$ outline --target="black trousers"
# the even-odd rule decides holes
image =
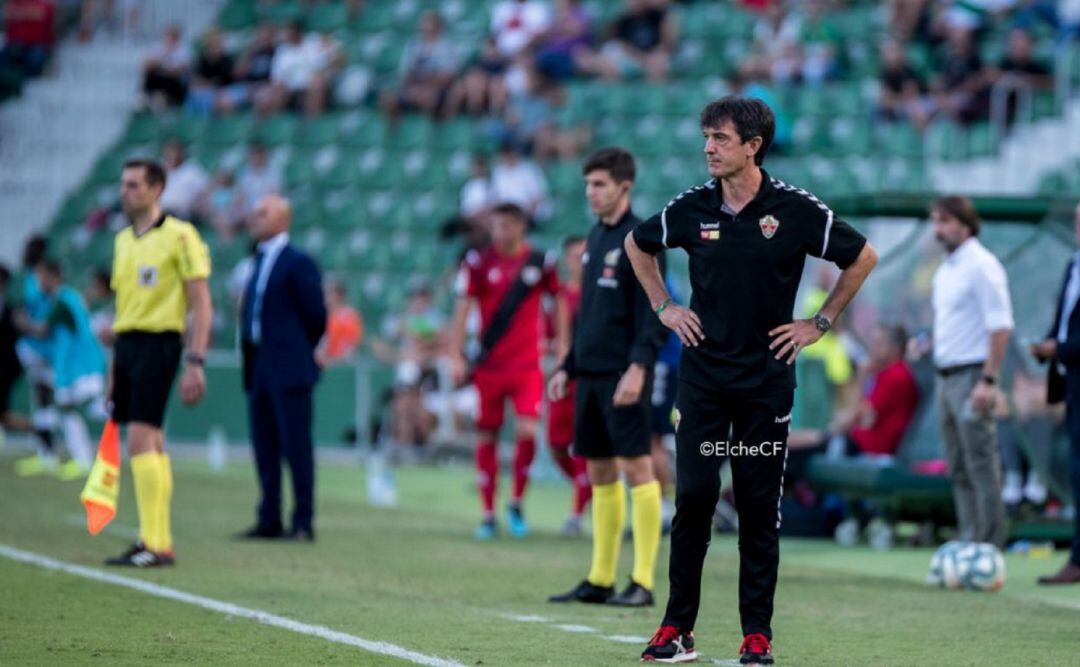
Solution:
[[[1069,369],[1066,374],[1066,424],[1070,442],[1069,471],[1074,504],[1080,503],[1080,370]],[[1071,548],[1070,559],[1073,564],[1080,566],[1080,512],[1075,512],[1075,519],[1074,534]]]
[[[676,433],[676,513],[673,521],[669,570],[670,594],[664,622],[686,631],[693,630],[699,609],[703,563],[711,538],[712,517],[720,494],[719,470],[725,458],[731,459],[735,502],[739,517],[739,607],[743,634],[762,633],[771,638],[771,621],[779,560],[780,499],[786,460],[786,445],[794,392],[756,398],[729,396],[679,382],[677,404],[680,417]]]
[[[293,529],[312,529],[314,508],[314,472],[312,426],[312,391],[310,387],[289,390],[273,389],[255,383],[248,392],[251,435],[261,492],[257,513],[258,524],[263,527],[275,529],[282,526],[281,511],[281,472],[282,458],[288,463],[293,486],[295,505],[292,520]]]

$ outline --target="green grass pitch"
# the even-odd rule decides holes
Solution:
[[[535,533],[524,541],[505,538],[481,545],[470,538],[478,513],[470,469],[461,468],[414,468],[398,471],[400,508],[389,510],[366,507],[359,467],[322,465],[318,472],[317,544],[243,544],[228,537],[253,521],[256,490],[252,466],[238,462],[215,474],[200,460],[178,460],[173,511],[179,567],[163,571],[125,571],[120,574],[469,665],[624,665],[636,662],[643,645],[626,638],[647,638],[656,628],[663,610],[624,610],[546,604],[546,596],[575,584],[588,569],[589,539],[565,539],[557,533],[570,499],[568,486],[536,483],[526,502]],[[1049,560],[1007,556],[1008,580],[1001,593],[946,592],[922,585],[931,551],[900,549],[885,553],[840,549],[827,541],[784,540],[774,623],[776,661],[781,665],[1068,665],[1080,662],[1080,588],[1038,589],[1033,578],[1056,569],[1064,555]],[[401,660],[107,584],[0,558],[0,664],[405,664]],[[49,478],[16,479],[10,455],[0,457],[0,544],[91,568],[128,545],[137,520],[130,475],[126,467],[119,517],[100,537],[89,537],[81,524],[80,485]],[[737,552],[733,537],[717,536],[706,563],[703,604],[696,635],[702,663],[733,664],[740,641],[736,594]],[[663,545],[658,600],[666,599],[667,544]],[[620,578],[628,576],[633,553],[628,542],[621,553]]]

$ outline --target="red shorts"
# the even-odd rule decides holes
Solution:
[[[548,424],[548,438],[550,446],[557,449],[567,448],[572,444],[574,436],[574,428],[575,382],[571,381],[567,383],[566,395],[563,399],[549,403]]]
[[[506,399],[512,399],[516,417],[538,418],[543,392],[543,375],[539,368],[515,371],[503,371],[488,369],[477,369],[474,373],[474,382],[479,395],[479,415],[475,426],[482,431],[497,431],[503,424]]]

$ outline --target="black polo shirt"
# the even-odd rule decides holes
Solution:
[[[658,351],[666,339],[667,330],[653,313],[648,298],[637,280],[623,246],[626,236],[641,221],[628,210],[614,226],[598,222],[591,230],[586,242],[582,280],[580,309],[577,317],[572,346],[562,366],[571,377],[579,375],[597,376],[624,372],[631,363],[640,363],[651,372]],[[666,264],[661,261],[661,272]]]
[[[832,261],[842,269],[854,262],[867,240],[810,193],[772,178],[762,169],[762,185],[753,200],[735,216],[723,203],[720,183],[716,179],[687,190],[668,203],[661,212],[636,227],[633,238],[643,251],[654,254],[667,248],[683,248],[688,254],[692,293],[690,307],[702,320],[705,339],[698,347],[683,347],[679,379],[707,390],[742,396],[764,396],[792,390],[795,386],[794,367],[774,358],[768,331],[792,321],[796,295],[807,255]]]

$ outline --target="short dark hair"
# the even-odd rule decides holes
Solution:
[[[494,206],[492,210],[492,214],[499,214],[514,217],[523,223],[528,224],[529,218],[524,209],[517,204],[510,202],[503,202]]]
[[[144,169],[148,185],[153,186],[159,185],[164,189],[166,182],[166,173],[160,162],[151,158],[132,158],[124,162],[123,169],[140,168]]]
[[[37,234],[30,237],[24,246],[22,261],[24,267],[31,268],[35,266],[44,259],[48,249],[48,238],[42,235]]]
[[[883,323],[878,326],[886,335],[891,343],[895,345],[902,353],[906,350],[908,339],[908,333],[905,327],[901,324],[887,323]]]
[[[964,226],[968,228],[972,237],[978,236],[981,228],[981,219],[971,199],[963,196],[951,195],[937,198],[931,205],[931,212],[936,211],[941,214],[954,218]]]
[[[571,246],[576,244],[585,242],[586,238],[581,235],[568,235],[563,241],[562,245],[563,249],[565,249]]]
[[[616,182],[634,181],[636,176],[636,167],[633,155],[627,150],[617,147],[607,147],[598,150],[588,157],[582,168],[582,174],[586,176],[593,171],[602,170],[608,171]]]
[[[773,141],[775,133],[775,117],[769,106],[759,99],[732,95],[710,102],[702,111],[700,117],[701,128],[717,128],[725,121],[731,120],[741,141],[745,143],[759,136],[763,142],[754,157],[755,165],[761,165]]]
[[[54,258],[50,258],[42,259],[37,268],[45,271],[45,272],[53,275],[59,277],[63,275],[63,271],[61,263]]]

